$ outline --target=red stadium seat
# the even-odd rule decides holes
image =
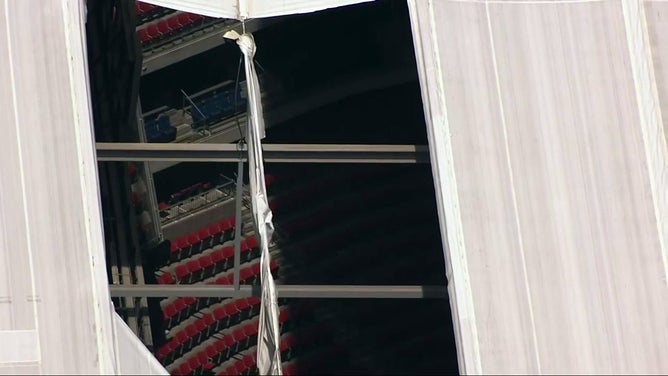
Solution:
[[[173,317],[179,313],[173,304],[168,304],[163,307],[163,315],[164,319],[168,322]]]
[[[203,270],[201,265],[200,264],[198,259],[194,259],[196,260],[191,260],[186,263],[188,270],[190,273],[189,283],[194,283],[201,280],[202,278]]]
[[[192,310],[192,306],[196,304],[197,300],[197,298],[193,297],[182,297],[183,300],[190,310],[191,308]]]
[[[200,229],[198,232],[198,236],[200,240],[202,243],[202,250],[207,249],[212,247],[211,241],[211,237],[209,232],[208,227],[207,227]]]
[[[219,307],[213,310],[213,316],[216,321],[215,331],[217,332],[229,326],[229,318],[224,308],[223,307]]]
[[[171,31],[166,20],[162,20],[157,23],[157,27],[160,33],[164,36],[171,34]]]
[[[224,360],[228,358],[230,354],[230,350],[224,339],[225,338],[218,340],[213,344],[213,345],[216,352],[218,354],[216,363],[219,363]]]
[[[206,279],[214,275],[215,273],[215,266],[212,259],[212,255],[204,255],[198,259],[198,261],[201,267],[202,271],[202,279]]]
[[[215,284],[220,285],[229,285],[233,284],[229,277],[232,277],[230,276],[220,276],[222,277],[218,277],[215,281]]]
[[[205,314],[202,319],[202,323],[203,322],[205,326],[206,336],[208,337],[214,334],[215,332],[216,324],[216,320],[212,314]]]
[[[191,245],[191,251],[189,255],[188,256],[195,254],[196,254],[202,251],[202,246],[198,233],[191,233],[187,235],[187,239],[188,241]]]
[[[141,29],[139,30],[138,31],[138,35],[140,42],[142,45],[146,44],[150,42],[151,38],[149,35],[147,30],[145,29]],[[161,209],[159,205],[159,209],[162,210],[163,210],[167,207]]]
[[[246,324],[243,329],[245,334],[248,339],[249,346],[252,346],[257,344],[258,327],[258,322],[253,322]]]
[[[155,6],[151,4],[141,2],[137,2],[136,5],[136,11],[137,9],[137,4],[138,6],[138,13],[141,14],[147,13],[151,11],[155,8]]]
[[[249,237],[245,239],[246,243],[249,248],[254,249],[259,248],[259,244],[257,238],[254,236],[249,236]]]
[[[224,240],[222,240],[223,235],[223,231],[218,223],[210,224],[208,230],[211,237],[211,242],[212,246],[220,243]]]
[[[188,363],[183,363],[178,369],[178,370],[181,374],[182,375],[191,375],[193,372]]]
[[[181,283],[189,283],[189,276],[190,272],[187,266],[182,264],[183,265],[178,265],[175,269],[175,271],[176,277],[180,284]]]
[[[240,270],[240,275],[239,273],[240,279],[240,283],[243,284],[252,284],[254,280],[254,275],[252,270],[249,266]]]
[[[214,273],[212,274],[216,274],[219,273],[224,270],[226,260],[223,254],[223,250],[216,250],[211,254],[210,258],[214,266]]]
[[[234,247],[230,246],[226,247],[224,247],[221,251],[224,258],[225,262],[222,269],[223,271],[227,270],[233,266],[234,264],[234,253],[235,255]]]
[[[187,309],[187,305],[183,298],[178,298],[174,300],[173,304],[177,311],[178,312],[180,312],[186,309]]]
[[[243,360],[239,360],[241,361],[237,361],[234,366],[236,371],[238,375],[245,375],[248,370]]]
[[[192,21],[187,13],[182,13],[178,15],[178,20],[182,27],[184,28],[189,27],[192,23]]]
[[[249,371],[253,370],[256,366],[256,361],[252,355],[247,355],[243,357],[243,362],[247,369]]]
[[[228,334],[224,336],[223,335],[223,340],[228,351],[229,356],[234,354],[233,351],[235,345],[235,341],[233,336]]]
[[[260,277],[261,265],[258,261],[258,263],[252,265],[250,268],[252,272],[254,277]]]
[[[214,345],[218,342],[215,342],[215,343],[206,347],[205,351],[208,359],[213,363],[213,364],[215,368],[215,364],[219,363],[220,356],[220,352],[216,349],[216,345]]]
[[[148,35],[152,40],[156,40],[160,38],[160,33],[157,27],[157,25],[153,24],[149,24],[146,29]]]
[[[170,346],[168,345],[171,343],[167,343],[160,347],[156,353],[156,357],[159,361],[164,362],[165,359],[171,350]]]
[[[250,310],[250,315],[253,316],[259,314],[260,309],[261,299],[258,297],[248,297],[247,300]]]
[[[189,346],[188,348],[191,348],[195,346],[199,343],[200,335],[200,333],[195,324],[190,324],[185,328],[185,332],[189,339],[190,339]]]
[[[207,354],[206,350],[203,350],[196,354],[197,360],[198,358],[199,363],[203,370],[210,370],[214,368],[216,366],[211,361],[208,355]]]
[[[222,238],[222,242],[224,242],[231,239],[233,235],[234,231],[233,227],[229,219],[222,219],[218,224],[220,227],[223,233]]]
[[[279,314],[279,323],[282,324],[286,322],[290,319],[291,315],[291,314],[290,310],[286,309],[284,310],[282,310]]]
[[[243,298],[242,299],[238,299],[235,303],[235,305],[237,309],[240,313],[240,320],[244,320],[250,317],[250,306],[247,300],[248,299]]]
[[[169,342],[166,344],[168,351],[167,350],[167,355],[165,358],[165,364],[167,364],[172,363],[176,356],[178,355],[177,352],[179,345],[177,341],[173,340]]]
[[[179,253],[178,260],[188,257],[190,255],[190,251],[191,245],[188,241],[186,237],[181,237],[176,239],[176,243],[179,250]]]
[[[173,275],[170,273],[164,272],[166,273],[161,274],[157,279],[157,283],[160,284],[174,284],[175,282]]]
[[[248,245],[245,240],[242,240],[240,244],[240,262],[243,263],[252,260],[253,256],[252,256],[250,247]]]
[[[226,313],[229,318],[229,324],[228,326],[236,325],[240,320],[239,312],[234,304],[235,303],[229,303],[224,305],[226,306],[222,307],[224,308]]]
[[[172,263],[177,262],[180,258],[181,253],[180,255],[181,250],[178,245],[176,241],[171,241],[170,244],[170,262]]]
[[[194,324],[197,330],[200,341],[197,342],[200,342],[206,338],[207,338],[208,330],[208,326],[203,318],[196,320]]]
[[[233,331],[233,336],[235,340],[236,346],[236,352],[238,352],[242,351],[248,347],[248,339],[245,334],[243,330],[243,328],[238,328]]]
[[[199,14],[189,13],[188,15],[191,21],[194,23],[198,22],[204,19],[205,19],[205,17]]]
[[[198,371],[201,367],[202,364],[201,363],[199,357],[196,356],[189,359],[188,360],[188,365],[192,371],[193,374],[197,374],[199,373]]]
[[[185,331],[180,331],[176,333],[175,338],[176,341],[179,345],[179,349],[181,349],[177,351],[179,355],[180,356],[185,353],[187,352],[190,339],[187,335]]]
[[[230,365],[220,374],[223,375],[230,375],[234,376],[235,375],[239,375],[239,374],[235,366],[236,365]]]
[[[182,27],[179,21],[178,15],[173,15],[168,18],[167,21],[169,28],[174,32],[178,32],[178,30]]]

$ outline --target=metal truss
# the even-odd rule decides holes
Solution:
[[[417,285],[410,286],[390,285],[376,286],[364,285],[276,285],[279,298],[374,298],[397,299],[447,299],[447,286]],[[194,285],[110,285],[111,297],[206,297],[237,298],[255,296],[261,296],[260,286],[241,285],[238,290],[233,286],[198,284]]]
[[[391,164],[412,163],[428,163],[429,158],[427,145],[361,145],[339,144],[263,144],[264,163],[387,163]],[[240,158],[246,161],[247,149],[236,144],[222,144],[122,143],[96,143],[98,161],[102,162],[113,161],[167,161],[190,162],[238,162]]]

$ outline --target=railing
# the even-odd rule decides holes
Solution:
[[[220,176],[224,182],[208,190],[166,207],[160,210],[160,219],[163,226],[176,221],[186,216],[194,214],[215,204],[234,197],[234,188],[235,182],[222,174]]]

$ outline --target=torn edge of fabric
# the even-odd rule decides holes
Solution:
[[[279,345],[280,338],[277,295],[274,281],[270,268],[269,243],[272,237],[274,229],[271,211],[268,204],[261,144],[261,140],[265,135],[265,130],[259,85],[258,79],[253,60],[256,51],[256,47],[253,37],[250,33],[244,33],[236,40],[244,56],[245,64],[246,81],[248,86],[249,123],[247,129],[247,137],[250,189],[253,219],[257,230],[256,236],[261,249],[261,288],[262,292],[258,334],[257,357],[258,370],[261,375],[282,375]]]

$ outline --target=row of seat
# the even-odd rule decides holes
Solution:
[[[219,376],[240,375],[258,375],[256,351],[253,351],[237,360],[232,361],[230,365],[224,368],[215,375]],[[310,369],[309,364],[316,363],[316,359],[309,359],[308,363],[304,364],[299,360],[295,361],[288,357],[287,358],[282,350],[281,360],[283,361],[282,368],[282,374],[286,376],[291,376],[299,374],[305,369]],[[202,361],[198,359],[198,362],[189,362],[187,367],[182,366],[175,370],[174,375],[196,375],[206,369],[210,371],[211,368],[206,367],[212,365],[206,362],[202,367]],[[282,349],[285,343],[283,337],[280,344]]]
[[[201,298],[185,297],[175,299],[173,302],[164,304],[163,309],[163,318],[167,329],[174,327],[185,320],[192,315],[202,310],[210,307],[224,300],[221,298],[211,297]],[[260,278],[260,265],[259,262],[240,270],[240,284],[253,284],[258,282]],[[232,272],[218,278],[213,283],[221,285],[232,285],[234,276]],[[270,267],[273,273],[278,270],[278,264],[275,260],[271,260]]]
[[[157,351],[156,355],[163,364],[168,365],[187,354],[198,346],[211,338],[215,339],[197,353],[207,350],[213,363],[219,364],[234,355],[252,346],[257,343],[257,338],[259,318],[255,317],[259,314],[260,304],[259,299],[249,301],[248,299],[239,299],[215,310],[177,332],[174,337]],[[291,318],[290,309],[285,307],[280,310],[279,322],[282,326]]]
[[[217,374],[230,375],[252,375],[257,374],[257,347],[252,346],[240,353],[241,358],[231,358],[225,363],[219,352],[210,346],[206,349],[199,352],[196,356],[192,357],[175,369],[174,374],[179,374],[183,375],[190,374],[197,375],[207,371],[211,371],[215,368],[221,369]],[[280,338],[279,347],[282,362],[288,362],[292,359],[297,347],[308,342],[308,338],[290,333],[285,333]],[[289,362],[286,366],[289,372],[293,366]],[[222,363],[220,367],[211,367]],[[255,337],[258,332],[254,332]],[[183,366],[187,363],[187,367]]]
[[[175,268],[176,281],[181,284],[193,284],[202,281],[222,272],[227,271],[232,268],[234,261],[234,251],[233,247],[226,247],[212,254],[218,257],[226,257],[220,261],[214,264],[214,260],[208,255],[203,256],[198,259],[191,260],[186,263],[180,265]],[[242,283],[254,284],[255,271],[259,268],[259,263],[240,269],[240,279]],[[260,255],[259,247],[249,248],[244,241],[240,261],[247,262]],[[217,274],[215,270],[219,270]]]
[[[257,350],[253,347],[250,352],[239,359],[231,361],[227,367],[223,367],[221,371],[217,375],[253,375],[257,374]],[[305,341],[298,341],[298,337],[290,333],[284,335],[280,337],[279,349],[281,353],[281,361],[285,363],[282,367],[284,375],[292,375],[297,373],[297,366],[295,362],[290,362],[296,346]],[[205,369],[210,370],[210,363],[202,363],[203,358],[192,362],[188,362],[189,368],[179,368],[179,374],[183,375],[188,374],[198,374]],[[192,373],[180,373],[183,371],[188,371]]]
[[[225,242],[234,239],[236,226],[236,217],[232,216],[211,224],[196,231],[170,241],[170,262],[176,262],[200,253],[206,249],[211,248],[217,245]]]
[[[239,109],[245,112],[246,106],[246,100],[241,95],[241,87],[239,86],[216,92],[204,98],[195,101],[196,108],[192,108],[191,113],[193,120],[193,128],[195,129],[216,123],[223,119],[235,114]],[[238,90],[236,100],[235,97],[235,90]]]
[[[137,17],[136,21],[137,25],[141,25],[176,11],[173,9],[162,7],[138,1],[135,1],[135,12]]]
[[[146,14],[157,9],[159,7],[158,6],[151,4],[138,1],[136,1],[135,4],[135,11],[137,15],[141,15]]]
[[[207,21],[212,19],[198,14],[181,12],[177,13],[163,19],[146,25],[138,30],[139,40],[143,47],[147,47],[153,44],[164,41],[172,37],[186,32],[194,27],[196,27]]]
[[[173,268],[174,274],[167,271],[158,277],[158,284],[171,284],[175,283],[190,284],[206,279],[222,272],[226,271],[232,267],[234,262],[234,248],[232,245],[223,247],[219,245],[213,248],[211,252],[206,250],[199,255],[195,255],[189,260],[185,260]],[[259,245],[255,236],[250,236],[240,241],[240,263],[247,262],[260,255]]]
[[[147,140],[148,142],[157,143],[165,143],[173,141],[176,137],[177,129],[171,125],[169,117],[165,116],[158,116],[158,117],[145,123],[145,128]]]

